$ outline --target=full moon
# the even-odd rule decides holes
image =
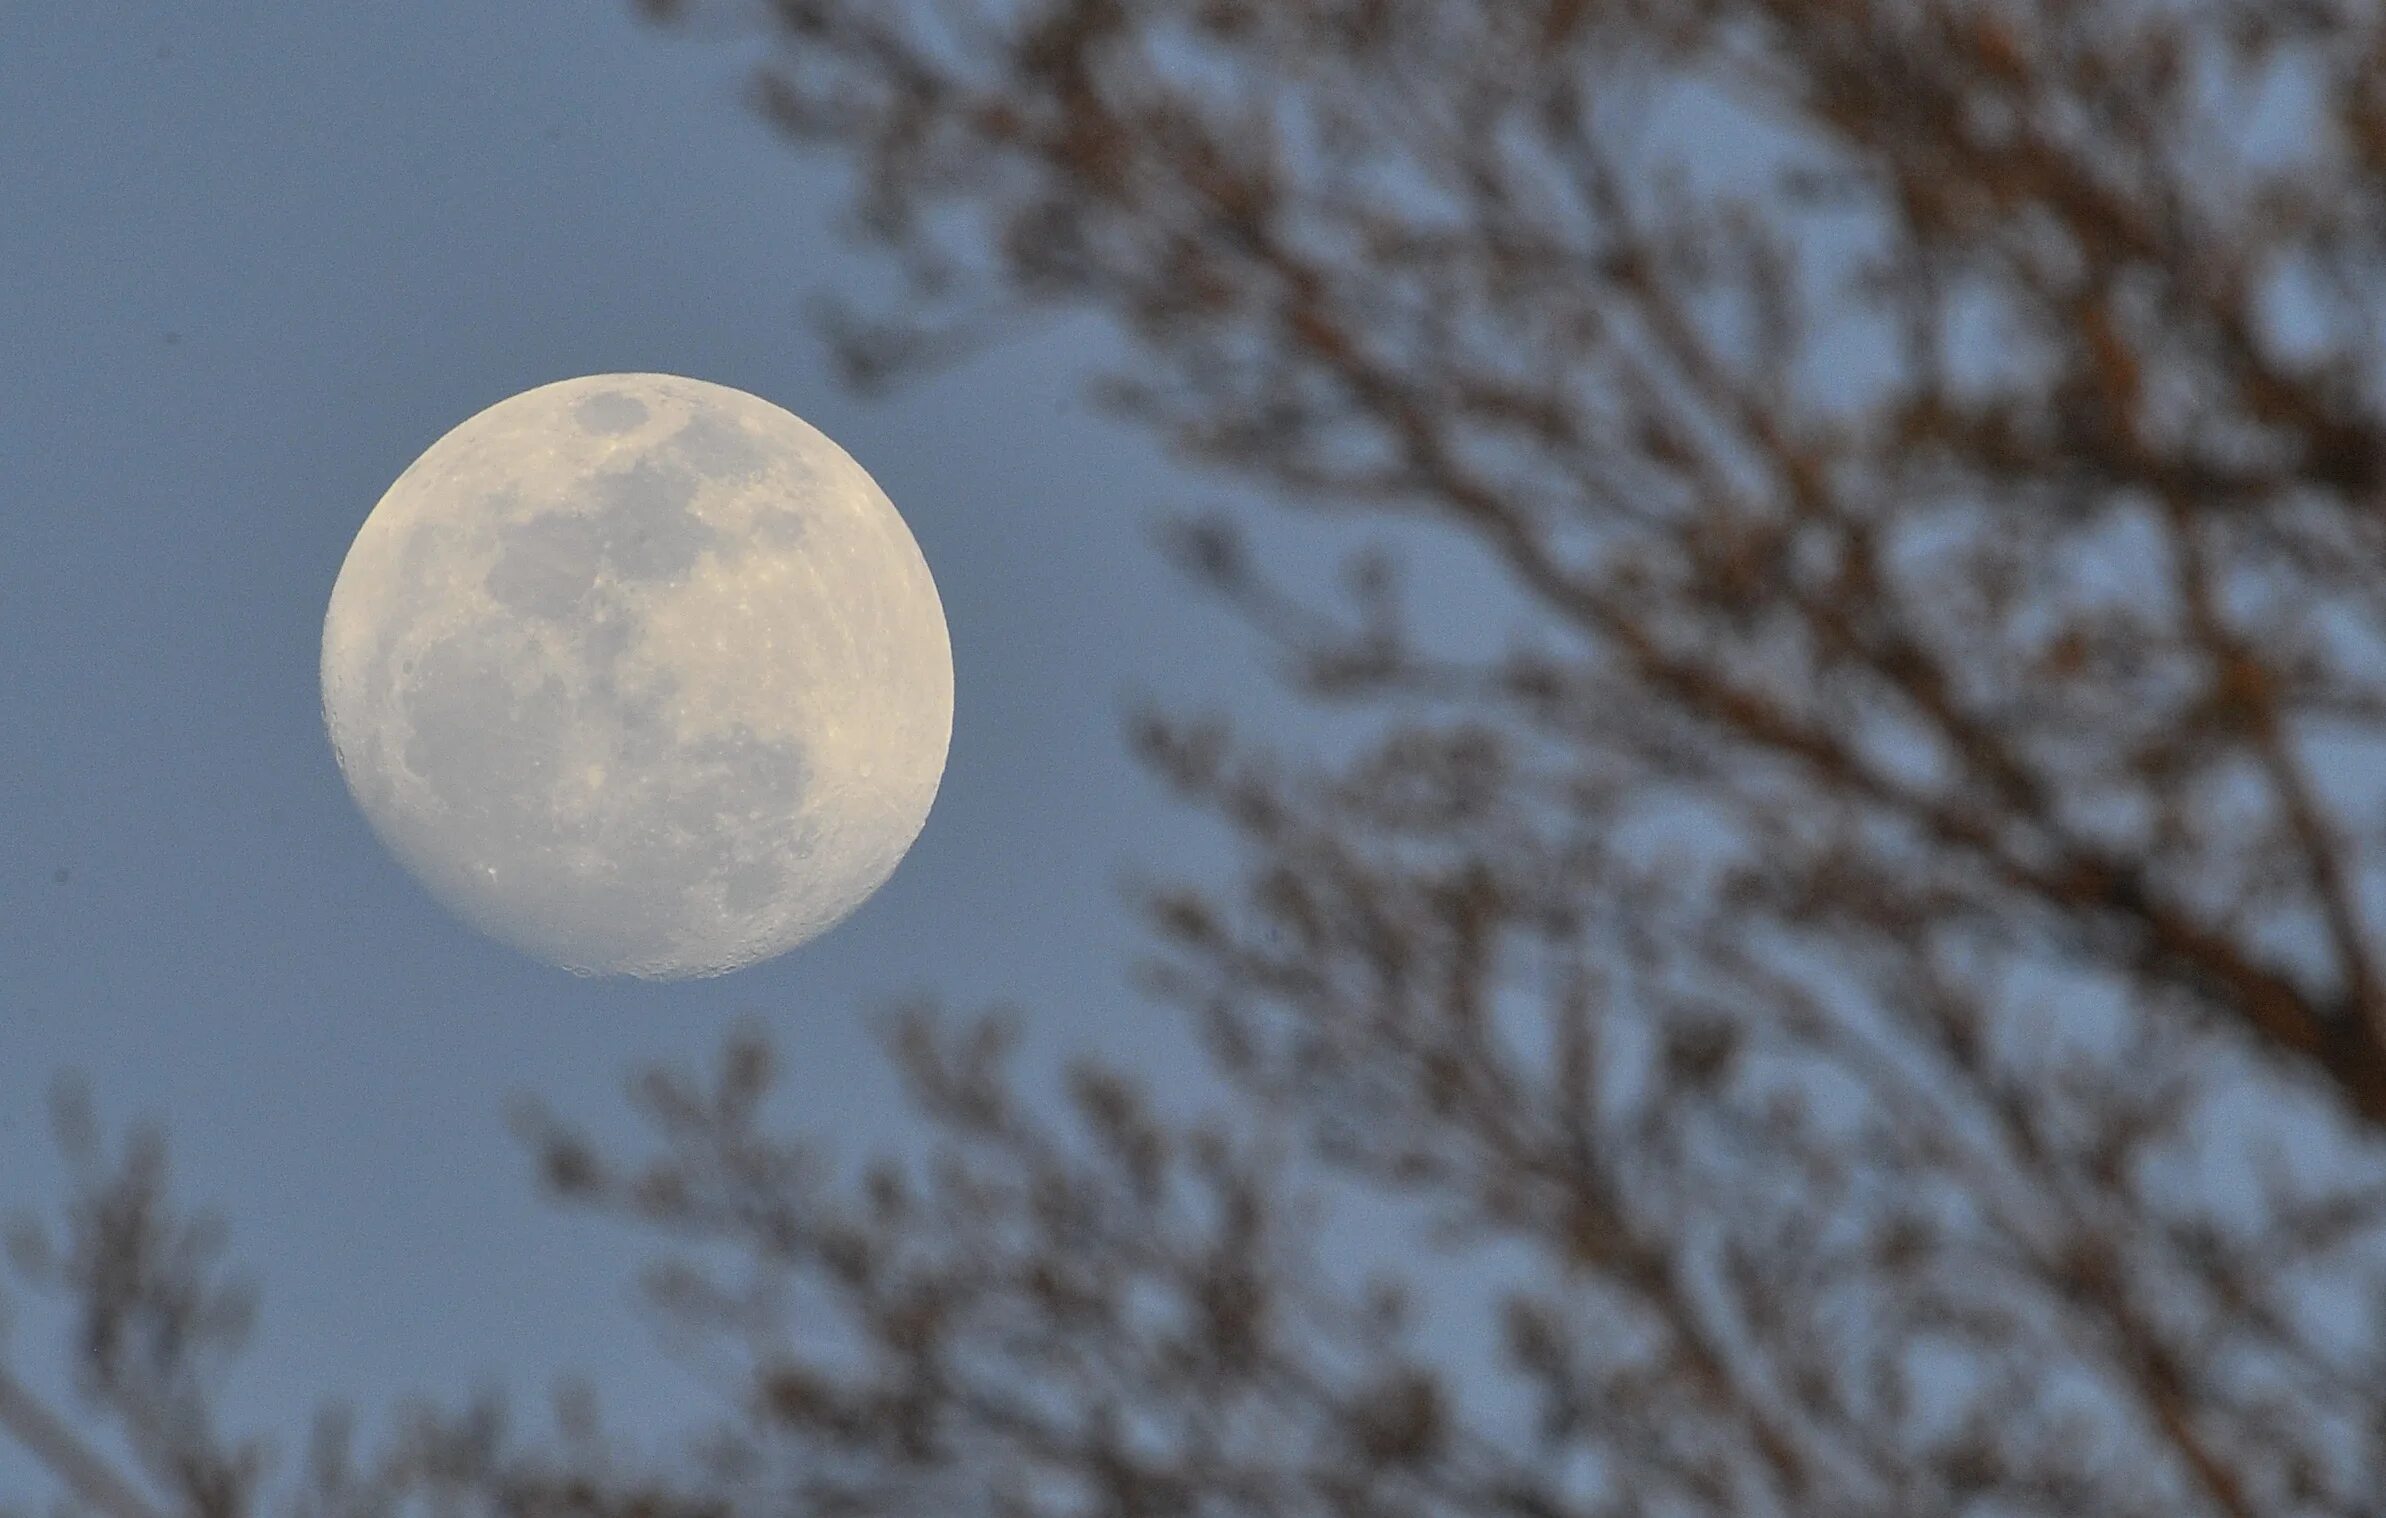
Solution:
[[[735,388],[655,373],[565,379],[504,400],[448,431],[396,480],[365,520],[332,588],[320,670],[326,723],[341,772],[370,826],[433,896],[490,936],[574,972],[666,979],[726,973],[797,946],[847,917],[889,877],[922,828],[942,776],[952,727],[953,671],[945,619],[929,569],[904,521],[870,476],[832,441],[792,414]]]

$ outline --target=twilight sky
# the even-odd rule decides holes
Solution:
[[[290,1437],[317,1398],[542,1388],[551,1371],[586,1370],[628,1421],[664,1426],[697,1395],[653,1353],[629,1289],[642,1244],[538,1205],[501,1109],[519,1091],[626,1135],[621,1077],[651,1059],[706,1055],[741,1014],[765,1021],[789,1060],[784,1120],[861,1143],[898,1133],[869,1017],[898,996],[929,990],[962,1007],[1017,1000],[1044,1048],[1097,1047],[1171,1067],[1174,1031],[1125,988],[1136,936],[1113,887],[1123,868],[1207,858],[1208,830],[1168,807],[1119,750],[1117,713],[1130,692],[1235,699],[1257,668],[1224,619],[1184,590],[1147,545],[1153,510],[1199,494],[1145,443],[1075,404],[1093,337],[1066,329],[880,402],[841,394],[799,317],[806,295],[869,275],[833,238],[841,183],[833,167],[799,160],[739,107],[743,52],[645,30],[604,0],[449,0],[374,8],[268,0],[182,0],[116,9],[22,5],[0,20],[0,645],[0,1211],[58,1199],[42,1094],[60,1070],[84,1072],[111,1121],[153,1116],[171,1131],[182,1194],[219,1203],[264,1291],[263,1323],[230,1409]],[[482,939],[438,909],[378,845],[340,784],[321,726],[316,669],[324,602],[353,533],[384,487],[442,431],[506,395],[561,376],[610,370],[678,371],[761,393],[825,429],[872,472],[905,514],[937,577],[956,647],[957,727],[941,799],[908,863],[856,919],[794,955],[718,981],[661,985],[573,980]],[[45,1389],[57,1388],[48,1315],[20,1301],[12,1351]],[[0,1447],[0,1502],[50,1495],[14,1450]]]

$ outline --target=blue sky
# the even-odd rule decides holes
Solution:
[[[785,1121],[862,1145],[899,1136],[870,1015],[907,993],[1022,1004],[1043,1047],[1110,1049],[1166,1076],[1183,1055],[1162,1015],[1126,991],[1136,934],[1114,888],[1122,870],[1209,858],[1207,828],[1170,808],[1120,751],[1117,715],[1130,692],[1233,701],[1255,676],[1249,648],[1160,564],[1147,535],[1156,509],[1199,495],[1140,439],[1075,403],[1096,336],[1064,328],[880,402],[842,394],[800,319],[808,295],[869,280],[866,257],[838,247],[839,177],[794,155],[739,108],[740,53],[652,32],[599,0],[454,0],[369,8],[270,0],[186,0],[117,9],[24,5],[0,19],[0,621],[0,1209],[57,1199],[42,1093],[61,1070],[85,1073],[109,1118],[154,1117],[171,1131],[183,1192],[219,1204],[264,1290],[264,1321],[231,1407],[290,1435],[317,1398],[456,1392],[585,1370],[629,1421],[660,1428],[698,1394],[660,1364],[630,1299],[642,1243],[544,1208],[501,1124],[507,1096],[527,1091],[626,1136],[621,1077],[648,1060],[704,1056],[742,1015],[763,1021],[786,1053]],[[906,515],[937,576],[956,644],[954,754],[937,807],[907,864],[855,919],[798,953],[719,981],[670,985],[577,981],[473,935],[424,896],[377,844],[343,790],[322,731],[315,669],[323,606],[351,536],[384,487],[443,430],[506,395],[566,375],[613,370],[679,371],[756,391],[818,424],[871,470]],[[45,1314],[22,1302],[11,1354],[55,1390]],[[0,1501],[48,1496],[18,1455],[0,1448]]]

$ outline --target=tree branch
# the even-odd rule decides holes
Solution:
[[[0,1425],[86,1503],[110,1518],[164,1518],[163,1514],[22,1385],[0,1369]]]

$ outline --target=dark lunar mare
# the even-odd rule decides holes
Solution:
[[[514,624],[500,632],[475,628],[427,648],[400,687],[407,709],[407,764],[478,847],[460,887],[468,895],[486,888],[488,867],[499,870],[509,917],[542,926],[540,949],[565,957],[661,960],[673,952],[675,929],[716,910],[738,919],[764,910],[782,894],[789,859],[809,852],[808,827],[792,837],[788,825],[813,777],[802,746],[740,728],[680,745],[664,716],[678,683],[667,673],[628,679],[624,661],[640,636],[640,594],[685,581],[703,555],[725,546],[691,506],[704,473],[759,470],[764,459],[750,436],[702,417],[677,437],[674,453],[641,460],[588,481],[585,509],[543,511],[505,527],[485,588]],[[600,806],[577,805],[580,766],[599,762],[616,793]],[[543,674],[525,685],[518,672],[559,651],[572,674]],[[583,401],[582,421],[622,420],[626,411],[590,413]],[[515,641],[523,631],[549,646],[532,653]]]

